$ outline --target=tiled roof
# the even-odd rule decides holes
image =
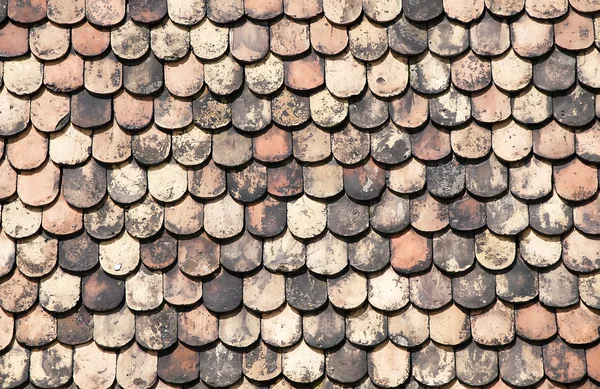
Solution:
[[[0,388],[146,389],[227,387],[242,388],[425,388],[518,387],[599,389],[600,385],[600,200],[598,193],[600,141],[600,2],[594,0],[161,0],[0,0],[0,211]]]

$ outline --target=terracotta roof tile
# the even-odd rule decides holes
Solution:
[[[298,311],[286,304],[271,312],[262,314],[261,325],[260,332],[265,342],[274,347],[287,347],[298,343],[302,336],[302,317]]]
[[[453,300],[459,305],[468,309],[481,309],[488,306],[494,301],[496,290],[496,285],[494,276],[486,271],[477,263],[469,271],[464,274],[453,279],[452,288]]]
[[[158,310],[136,314],[136,321],[135,340],[143,347],[152,350],[165,350],[174,344],[177,340],[176,334],[177,322],[177,313],[169,304],[162,304]]]
[[[552,48],[553,38],[553,28],[552,24],[545,21],[531,18],[525,12],[521,17],[511,24],[512,42],[515,51],[520,55],[526,57],[536,57],[545,54]],[[534,35],[530,31],[535,31]]]
[[[133,339],[135,330],[135,316],[126,305],[111,312],[98,313],[94,314],[93,318],[94,330],[94,341],[100,346],[108,348],[117,348],[125,346],[129,341]],[[114,327],[114,331],[110,329]]]
[[[124,348],[117,358],[116,371],[116,379],[120,386],[125,388],[134,387],[138,385],[145,386],[150,386],[156,381],[157,375],[157,354],[153,351],[147,351],[141,348],[137,343],[134,342]]]
[[[543,346],[544,364],[544,369],[546,374],[549,378],[562,383],[570,383],[578,381],[585,376],[586,372],[585,359],[584,350],[571,348],[559,338]]]
[[[36,130],[33,126],[28,126],[24,131],[10,138],[6,148],[7,159],[15,169],[22,170],[30,170],[38,168],[45,162],[48,149],[48,135]]]
[[[391,342],[387,341],[374,348],[374,350],[368,354],[368,369],[371,380],[376,384],[385,387],[391,387],[399,385],[406,381],[410,373],[410,354],[403,348],[396,346]]]
[[[390,339],[394,344],[405,347],[412,347],[420,345],[428,339],[429,335],[429,316],[423,311],[410,304],[403,309],[392,313],[388,318],[388,334]]]
[[[47,0],[47,17],[52,21],[61,24],[71,24],[76,23],[85,17],[85,2],[80,0],[71,1],[59,0]]]
[[[110,38],[111,42],[111,47],[115,55],[122,59],[134,60],[140,58],[149,51],[149,44],[150,30],[145,26],[135,23],[128,15],[124,23],[117,27],[112,29]]]
[[[205,305],[199,305],[192,309],[184,310],[178,313],[178,325],[177,329],[179,340],[184,343],[191,346],[201,346],[212,342],[218,338],[218,320],[217,316],[208,311]]]
[[[255,238],[247,232],[244,232],[234,240],[222,245],[221,250],[221,264],[226,268],[234,272],[248,272],[257,268],[260,264],[262,256],[262,248],[261,241]]]
[[[265,381],[275,378],[280,375],[282,367],[281,360],[281,354],[271,348],[264,343],[259,341],[257,344],[248,351],[243,354],[243,358],[242,367],[244,375],[249,378],[260,381]]]
[[[324,374],[325,366],[325,356],[323,351],[312,347],[302,341],[282,352],[282,370],[284,375],[289,379],[295,382],[305,384],[313,382],[320,378]]]
[[[469,316],[460,308],[453,304],[451,304],[446,307],[430,313],[430,336],[432,340],[439,344],[450,346],[458,345],[469,339],[471,335],[470,330]]]
[[[544,368],[542,356],[542,347],[534,344],[530,344],[517,337],[514,343],[505,349],[499,351],[499,368],[502,379],[508,383],[517,386],[521,386],[532,385],[541,380],[544,376]]]
[[[450,229],[444,232],[434,235],[433,244],[433,262],[440,268],[448,272],[457,272],[467,270],[473,264],[473,260],[475,256],[474,249],[474,241],[469,235],[458,233]]]
[[[71,377],[73,364],[73,349],[69,347],[64,346],[59,343],[55,343],[51,345],[34,351],[29,355],[31,356],[29,370],[29,375],[31,382],[37,385],[50,387],[63,385],[67,384]],[[48,364],[54,365],[57,369],[50,369],[44,368]]]
[[[38,58],[45,60],[54,60],[59,58],[66,54],[69,49],[69,43],[70,37],[69,30],[56,25],[50,22],[46,22],[38,26],[33,27],[30,33],[30,47],[33,54]]]
[[[283,88],[280,93],[275,95],[272,101],[272,120],[279,125],[287,127],[292,127],[301,125],[310,119],[309,97],[294,93],[291,89]]]
[[[86,230],[90,236],[100,239],[108,239],[113,238],[121,232],[124,224],[124,214],[123,209],[113,202],[110,198],[106,197],[104,201],[102,201],[95,207],[88,210],[84,216],[84,222]]]
[[[31,207],[23,203],[20,199],[17,198],[3,206],[2,219],[2,226],[5,233],[13,238],[23,238],[28,237],[36,233],[41,225],[42,217],[41,208],[35,207]]]
[[[498,375],[498,357],[496,351],[481,347],[476,342],[472,341],[466,345],[467,346],[455,351],[456,365],[456,377],[461,381],[469,385],[485,385],[491,383]]]
[[[596,134],[598,133],[598,123],[593,123],[592,125],[579,131],[575,134],[575,151],[579,157],[587,161],[591,162],[595,162],[597,159],[597,154],[595,150],[595,146],[597,142]]]
[[[470,37],[471,49],[477,54],[485,56],[495,56],[504,53],[510,46],[510,36],[508,23],[504,20],[486,12],[483,17],[473,25]]]
[[[28,349],[22,347],[15,341],[13,341],[9,348],[0,358],[0,364],[3,368],[3,372],[0,375],[0,384],[9,388],[15,388],[22,384],[26,383],[28,376],[30,352]]]
[[[577,303],[579,299],[577,283],[577,276],[569,271],[562,263],[545,271],[539,273],[539,298],[542,303],[551,307],[567,307]]]
[[[124,298],[125,294],[125,283],[105,273],[102,268],[98,268],[92,273],[82,279],[82,301],[86,308],[96,311],[108,311],[116,308]]]
[[[79,54],[83,56],[96,56],[104,53],[110,44],[110,32],[108,29],[88,23],[88,21],[84,21],[84,22],[73,27],[72,32],[72,41],[73,49]]]
[[[69,345],[77,345],[85,343],[92,339],[93,333],[93,328],[92,315],[87,310],[84,305],[79,305],[77,308],[62,316],[57,319],[57,338],[59,342]]]
[[[338,273],[345,269],[348,261],[348,257],[347,253],[348,247],[346,242],[327,231],[324,235],[307,244],[306,251],[306,264],[308,269],[318,274],[331,275]]]
[[[450,382],[455,376],[455,358],[452,348],[448,346],[437,346],[434,342],[428,341],[423,348],[419,349],[412,355],[413,365],[412,373],[415,379],[425,385],[433,386],[440,385]]]
[[[138,60],[124,64],[123,69],[123,86],[130,92],[136,94],[148,95],[157,91],[163,86],[163,67],[153,53],[149,53]]]
[[[0,28],[0,54],[4,57],[17,57],[28,52],[28,28],[14,23],[9,20],[9,21]]]
[[[322,0],[311,0],[307,1],[291,0],[283,0],[283,5],[285,14],[294,18],[299,19],[309,19],[323,12],[323,5]]]

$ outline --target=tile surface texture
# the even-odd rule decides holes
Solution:
[[[600,1],[589,0],[0,0],[0,388],[164,389],[239,388],[537,388],[600,389]]]

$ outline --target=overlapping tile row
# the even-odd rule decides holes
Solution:
[[[600,3],[589,0],[139,0],[0,0],[0,48],[2,83],[0,93],[0,388],[55,388],[356,387],[542,387],[597,388],[600,377],[600,201],[598,191],[600,152],[600,79]]]

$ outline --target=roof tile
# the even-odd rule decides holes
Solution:
[[[130,92],[135,94],[148,95],[156,92],[163,86],[163,67],[156,57],[151,52],[137,60],[123,64],[123,86]]]
[[[42,206],[50,204],[57,196],[59,191],[60,168],[50,161],[48,161],[37,169],[30,171],[23,171],[18,176],[18,183],[17,192],[23,202],[28,205],[33,206]]]
[[[598,334],[596,330],[599,320],[597,312],[593,309],[578,301],[576,304],[570,307],[557,309],[556,315],[559,335],[567,342],[571,344],[578,345],[590,343],[598,339]]]
[[[370,208],[370,222],[372,227],[376,230],[383,233],[393,233],[398,232],[407,227],[410,222],[409,215],[409,202],[407,198],[402,196],[398,196],[389,191],[386,190],[381,197],[379,202]]]
[[[599,84],[594,75],[598,69],[600,65],[600,53],[597,48],[593,47],[583,52],[577,54],[577,72],[578,80],[583,84],[590,87],[594,88],[598,88]]]
[[[136,23],[128,16],[123,24],[111,30],[111,38],[110,36],[112,50],[117,57],[124,59],[133,60],[138,59],[148,52],[150,43],[150,30],[144,26]]]
[[[510,172],[510,187],[512,194],[524,200],[540,199],[548,194],[552,191],[552,164],[546,161],[538,159],[534,156],[529,159],[522,160],[511,165]]]
[[[36,306],[15,320],[15,338],[17,341],[25,346],[34,347],[38,347],[46,345],[53,341],[57,335],[57,329],[56,318],[46,311],[39,305],[34,305]]]
[[[83,226],[82,217],[82,212],[79,210],[70,206],[66,201],[63,195],[61,193],[56,200],[48,207],[44,209],[43,214],[42,225],[43,229],[52,234],[59,235],[69,235],[81,230]]]
[[[200,367],[200,377],[207,385],[222,387],[230,385],[238,381],[242,374],[242,357],[241,353],[226,347],[224,344],[219,342],[215,346],[208,349],[201,360]]]
[[[492,382],[498,375],[498,360],[497,351],[479,346],[476,342],[472,341],[466,346],[455,351],[456,364],[456,375],[458,379],[469,385],[486,385]]]
[[[72,36],[71,40],[73,49],[82,56],[87,57],[97,56],[105,52],[110,44],[110,30],[94,25],[97,23],[91,24],[86,20],[86,21],[73,27],[71,32]]]
[[[435,234],[433,240],[433,260],[436,266],[447,272],[458,272],[466,270],[473,264],[475,256],[474,241],[470,235],[464,234],[448,229],[447,231]]]
[[[323,5],[322,0],[310,0],[306,1],[292,0],[283,0],[284,11],[287,15],[297,19],[309,19],[323,12]]]
[[[303,315],[303,329],[304,341],[310,346],[318,348],[330,348],[335,346],[345,339],[345,323],[344,316],[338,313],[331,304],[327,303],[325,307],[315,312],[308,312]],[[324,330],[326,324],[328,329]]]
[[[494,124],[492,134],[492,147],[496,155],[502,159],[510,162],[514,162],[522,159],[530,153],[533,143],[531,131],[527,129],[524,125],[510,120]]]
[[[326,81],[324,60],[314,52],[311,51],[299,57],[284,62],[284,84],[290,88],[303,91],[306,90],[312,90],[322,85]]]
[[[554,24],[555,44],[560,47],[569,50],[580,50],[588,48],[594,43],[593,24],[593,19],[572,9],[567,13],[568,7],[565,0],[565,5],[563,13],[566,13],[566,17],[558,20]],[[552,8],[558,9],[558,5],[552,5]],[[553,15],[553,17],[560,16],[558,15]]]
[[[247,347],[257,340],[261,332],[261,320],[256,314],[242,306],[240,308],[228,313],[221,314],[219,318],[219,339],[225,344],[232,347]]]
[[[488,272],[477,263],[473,267],[464,274],[453,279],[452,286],[453,300],[459,305],[468,309],[481,309],[486,307],[494,301],[496,292],[494,275]]]
[[[453,346],[458,345],[470,339],[471,335],[469,317],[467,313],[454,304],[450,304],[438,311],[433,311],[429,313],[430,319],[430,336],[432,340],[441,345]]]
[[[61,268],[57,268],[40,282],[39,296],[40,298],[39,302],[46,310],[53,312],[65,312],[76,306],[79,300],[80,294],[80,290],[81,278],[77,276],[64,272]]]
[[[576,134],[568,128],[555,121],[550,121],[549,123],[540,128],[533,131],[533,149],[535,154],[541,157],[554,160],[565,158],[573,154],[575,150],[575,138]]]
[[[23,203],[20,199],[17,198],[4,205],[2,215],[2,226],[5,233],[13,238],[24,238],[32,235],[36,233],[41,225],[42,217],[41,208],[31,207]]]
[[[404,13],[396,22],[388,27],[389,47],[393,50],[404,55],[414,55],[422,53],[427,47],[427,30],[425,25],[406,18]]]
[[[88,309],[96,311],[109,311],[116,308],[123,300],[125,295],[125,282],[113,277],[105,272],[102,268],[98,268],[92,273],[84,277],[82,281],[82,297],[83,303]]]
[[[132,0],[128,5],[128,12],[130,17],[137,22],[142,23],[153,23],[161,20],[167,13],[167,0]]]
[[[40,25],[32,27],[30,34],[30,47],[33,54],[38,58],[45,60],[55,60],[65,55],[69,49],[70,37],[69,30],[61,27],[51,22],[46,22]]]
[[[42,277],[48,275],[56,265],[57,252],[58,248],[58,241],[47,235],[43,233],[34,235],[25,239],[21,239],[17,244],[16,261],[18,268],[25,276],[32,277]]]
[[[2,124],[0,124],[0,135],[7,136],[17,134],[25,130],[29,122],[28,113],[30,109],[30,102],[28,99],[14,95],[7,88],[3,88],[0,92],[0,107],[3,111],[0,111],[0,116]]]
[[[598,218],[598,213],[597,209],[600,203],[598,196],[594,196],[591,200],[581,205],[575,207],[573,212],[574,216],[574,223],[577,228],[581,231],[585,233],[592,234],[597,234],[600,230],[600,226]]]
[[[214,62],[206,63],[204,70],[205,72],[204,77],[207,85],[211,92],[221,95],[228,95],[239,89],[243,83],[243,69],[231,56],[225,55]]]
[[[554,192],[553,192],[551,197],[541,204],[530,205],[529,211],[530,219],[530,224],[533,228],[542,233],[552,235],[564,233],[572,227],[573,223],[573,217],[572,208],[568,205]]]
[[[516,53],[527,58],[540,56],[548,52],[553,47],[553,25],[547,21],[530,18],[528,14],[524,13],[516,21],[511,24],[512,45]]]
[[[539,273],[539,298],[541,303],[551,307],[567,307],[573,305],[579,301],[577,282],[578,283],[577,276],[569,271],[561,262],[558,265],[546,271]]]
[[[584,350],[572,348],[567,345],[558,337],[551,342],[543,346],[544,368],[546,374],[548,378],[562,383],[570,383],[578,381],[586,375],[586,368]]]
[[[403,307],[409,302],[409,285],[408,278],[397,274],[392,267],[388,267],[386,270],[382,270],[376,273],[369,274],[368,279],[368,301],[374,308],[387,311],[394,311]]]
[[[208,18],[213,21],[219,23],[228,23],[233,22],[239,19],[244,13],[244,7],[243,0],[227,0],[223,3],[220,3],[215,0],[207,0],[207,14]]]
[[[163,275],[163,292],[165,300],[171,304],[176,305],[190,305],[199,301],[202,295],[202,283],[187,276],[185,273],[181,272],[179,266],[174,266]]]
[[[348,383],[357,382],[367,374],[367,354],[363,349],[355,347],[350,342],[345,342],[342,346],[333,350],[327,352],[326,359],[326,371],[328,377],[339,382]],[[346,366],[353,366],[352,372],[343,369]]]
[[[350,51],[355,58],[364,61],[374,61],[382,57],[388,49],[388,39],[386,27],[373,23],[367,18],[362,18],[361,22],[350,27],[348,31],[349,37]],[[328,15],[326,8],[325,15],[331,20]]]
[[[325,368],[325,357],[324,352],[308,345],[303,341],[300,342],[288,349],[282,351],[282,369],[284,376],[293,381],[304,384],[313,382],[323,376]]]
[[[406,349],[396,346],[392,342],[386,341],[372,350],[368,355],[368,369],[371,380],[376,384],[385,387],[392,387],[400,385],[406,381],[410,373],[410,354]]]
[[[291,307],[287,303],[272,312],[262,314],[261,326],[260,331],[264,341],[270,345],[276,347],[287,347],[297,343],[302,337],[302,317],[297,310]]]
[[[137,386],[150,386],[156,381],[157,373],[157,352],[142,349],[135,341],[129,345],[124,347],[117,357],[116,370],[116,379],[119,385],[125,388],[129,388]]]
[[[469,50],[452,61],[451,66],[451,77],[453,85],[461,90],[470,91],[476,91],[481,90],[491,83],[491,63],[487,58],[479,56]]]
[[[412,354],[412,373],[415,379],[425,385],[434,386],[446,384],[452,380],[455,376],[455,358],[452,347],[447,346],[437,345],[429,340],[424,347],[419,349]]]
[[[521,235],[519,248],[522,258],[528,263],[534,266],[541,267],[547,267],[553,265],[559,260],[562,250],[560,236],[549,236],[535,231],[534,229],[528,228]]]
[[[242,365],[243,372],[246,377],[259,381],[266,381],[275,378],[280,375],[282,367],[282,360],[281,355],[278,351],[271,348],[264,343],[260,341],[243,354]]]
[[[452,159],[444,163],[439,163],[433,164],[427,167],[427,183],[428,191],[434,196],[441,198],[451,198],[456,196],[465,188],[465,167],[453,157]]]
[[[432,241],[412,228],[410,228],[390,237],[390,251],[391,249],[390,263],[395,270],[401,273],[417,273],[426,270],[430,265],[432,261]]]
[[[557,331],[555,315],[554,310],[546,308],[538,302],[531,302],[518,307],[515,311],[515,325],[517,334],[522,338],[535,341],[540,340],[545,340],[551,338]]]
[[[79,128],[69,123],[64,129],[50,134],[49,151],[49,155],[53,162],[64,165],[74,165],[79,164],[87,160],[91,153],[92,139],[92,131],[87,129]]]
[[[146,268],[142,264],[135,273],[129,276],[126,281],[126,302],[128,307],[136,311],[148,311],[156,308],[162,303],[163,297],[163,275],[159,272],[155,272]]]
[[[218,317],[212,313],[203,305],[198,305],[191,309],[178,312],[178,328],[177,330],[180,341],[191,346],[201,346],[212,342],[218,338]]]
[[[350,268],[336,279],[328,279],[327,282],[328,295],[329,299],[334,306],[341,309],[347,310],[359,307],[367,298],[367,278],[361,273],[355,272]]]
[[[413,304],[420,308],[430,310],[441,308],[450,302],[452,298],[451,279],[438,270],[433,265],[428,273],[416,275],[410,278],[410,299]]]
[[[286,299],[291,306],[299,310],[315,310],[323,306],[327,301],[327,285],[326,280],[317,275],[313,275],[310,271],[305,271],[298,274],[286,277]]]
[[[52,21],[59,24],[73,24],[78,22],[85,17],[85,2],[81,0],[68,1],[64,0],[47,0],[47,17]]]
[[[4,57],[17,57],[28,52],[28,27],[15,24],[10,20],[0,28],[0,54]]]
[[[125,305],[120,308],[110,312],[99,313],[95,313],[93,317],[94,333],[94,341],[100,346],[108,348],[119,348],[125,346],[129,341],[133,339],[135,331],[135,316]]]
[[[48,148],[48,136],[42,132],[38,131],[33,126],[28,126],[24,131],[10,138],[7,144],[6,150],[7,158],[10,163],[15,169],[24,170],[31,170],[42,166],[46,159],[46,155]]]
[[[308,121],[310,117],[309,97],[300,95],[287,88],[284,88],[272,98],[272,120],[276,123],[282,126],[291,127],[298,126]]]
[[[0,163],[0,196],[3,200],[8,198],[12,196],[16,191],[17,185],[17,173],[14,169],[9,162],[7,158],[4,158]]]
[[[319,238],[307,244],[306,257],[306,264],[309,270],[319,274],[328,275],[336,274],[345,269],[348,262],[348,247],[346,242],[328,231]]]
[[[285,272],[297,270],[305,264],[305,247],[303,243],[297,240],[290,232],[288,228],[286,231],[278,236],[273,238],[266,238],[263,245],[263,263],[266,268],[273,271],[285,271]]]
[[[515,342],[509,347],[499,352],[500,377],[508,383],[513,385],[520,386],[533,385],[543,378],[544,374],[544,369],[542,355],[542,350],[541,346],[530,344],[517,337]]]
[[[420,345],[428,339],[429,335],[429,317],[426,312],[410,304],[403,309],[390,314],[388,318],[388,331],[390,340],[397,345],[405,347],[412,347]]]
[[[61,343],[71,345],[76,345],[85,343],[92,339],[93,333],[93,328],[92,315],[87,310],[84,305],[79,305],[76,309],[69,312],[64,315],[57,318],[57,338]]]
[[[127,208],[125,224],[128,233],[137,238],[148,238],[156,234],[162,227],[164,219],[164,214],[163,207],[156,203],[151,196],[146,196],[139,202],[131,206],[128,210]]]
[[[574,55],[564,52],[557,48],[548,56],[534,65],[533,72],[533,83],[539,88],[546,91],[560,91],[568,89],[575,82],[576,76],[576,60]]]
[[[436,23],[431,25],[428,31],[429,43],[429,49],[436,54],[445,57],[450,57],[458,55],[468,49],[469,45],[468,29],[467,29],[460,23],[448,18],[442,18]]]
[[[108,387],[114,382],[116,374],[116,361],[117,357],[115,352],[102,349],[94,341],[74,348],[73,361],[73,382],[82,388],[103,387]]]
[[[136,317],[136,321],[135,340],[143,347],[152,350],[165,350],[177,342],[177,313],[169,304],[162,304],[158,310],[140,313]]]
[[[55,343],[43,348],[34,350],[30,355],[29,376],[31,382],[42,387],[54,387],[64,385],[71,379],[73,363],[73,351],[71,347],[64,346],[59,343]],[[51,369],[43,368],[49,364],[56,368]]]

